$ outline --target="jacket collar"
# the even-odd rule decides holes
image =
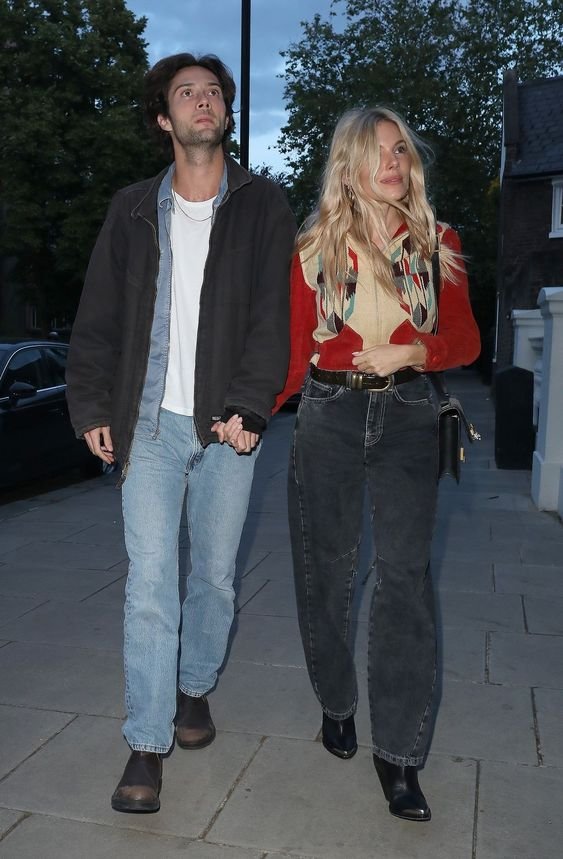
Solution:
[[[171,183],[175,167],[173,163],[147,182],[145,192],[141,199],[132,209],[131,216],[135,218],[140,216],[154,222],[156,218],[156,207],[165,199],[170,196]],[[252,175],[242,167],[230,156],[225,154],[224,159],[225,165],[216,203],[218,205],[229,195],[235,192],[240,188],[252,182]]]

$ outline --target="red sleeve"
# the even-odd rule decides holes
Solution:
[[[305,281],[299,256],[297,253],[292,260],[291,273],[290,300],[290,359],[288,373],[284,388],[278,395],[272,413],[276,412],[290,396],[301,389],[315,345],[313,338],[313,332],[317,326],[317,315],[315,291]]]
[[[439,300],[439,318],[437,335],[419,332],[408,320],[393,332],[389,342],[400,344],[423,343],[428,351],[424,367],[424,371],[439,371],[458,366],[471,364],[480,354],[480,334],[471,309],[468,291],[467,273],[463,261],[459,260],[461,270],[456,269],[453,281],[443,277]],[[460,255],[461,249],[459,237],[456,231],[448,227],[440,236],[440,243]]]

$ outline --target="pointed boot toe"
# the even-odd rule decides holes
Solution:
[[[431,817],[431,811],[418,782],[418,775],[417,768],[413,766],[402,766],[390,763],[374,754],[374,763],[385,797],[389,804],[389,810],[391,814],[402,819],[412,821],[429,821]]]
[[[322,740],[324,747],[332,754],[342,759],[349,759],[354,756],[357,750],[357,743],[354,716],[351,716],[343,720],[335,720],[323,713]]]

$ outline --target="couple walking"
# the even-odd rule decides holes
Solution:
[[[317,209],[298,234],[283,191],[269,180],[246,172],[225,151],[234,126],[235,85],[230,71],[216,56],[183,53],[160,60],[146,75],[145,110],[148,126],[170,152],[171,164],[158,175],[116,193],[93,251],[72,336],[67,378],[70,413],[76,432],[105,463],[120,462],[125,536],[129,560],[124,619],[124,655],[127,717],[122,730],[131,754],[110,802],[117,812],[156,812],[160,806],[163,758],[175,742],[182,749],[197,750],[213,742],[215,730],[207,698],[224,660],[233,616],[235,563],[262,435],[274,410],[303,385],[289,472],[290,527],[300,627],[310,678],[322,709],[322,736],[325,749],[343,759],[351,759],[357,748],[354,721],[357,691],[349,622],[366,484],[370,493],[377,550],[376,585],[371,608],[368,681],[375,766],[392,814],[411,820],[429,820],[430,810],[417,780],[431,737],[435,675],[435,629],[429,559],[437,486],[436,420],[426,373],[473,361],[480,350],[457,233],[436,222],[426,196],[420,142],[395,112],[379,108],[352,110],[342,117],[334,133]],[[178,535],[185,509],[192,564],[185,601],[178,598]],[[432,256],[440,249],[440,322],[432,288]]]

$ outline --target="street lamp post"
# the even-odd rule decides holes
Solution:
[[[241,78],[240,101],[240,163],[246,170],[249,166],[249,122],[250,100],[250,46],[251,24],[251,0],[242,0],[241,15]]]

